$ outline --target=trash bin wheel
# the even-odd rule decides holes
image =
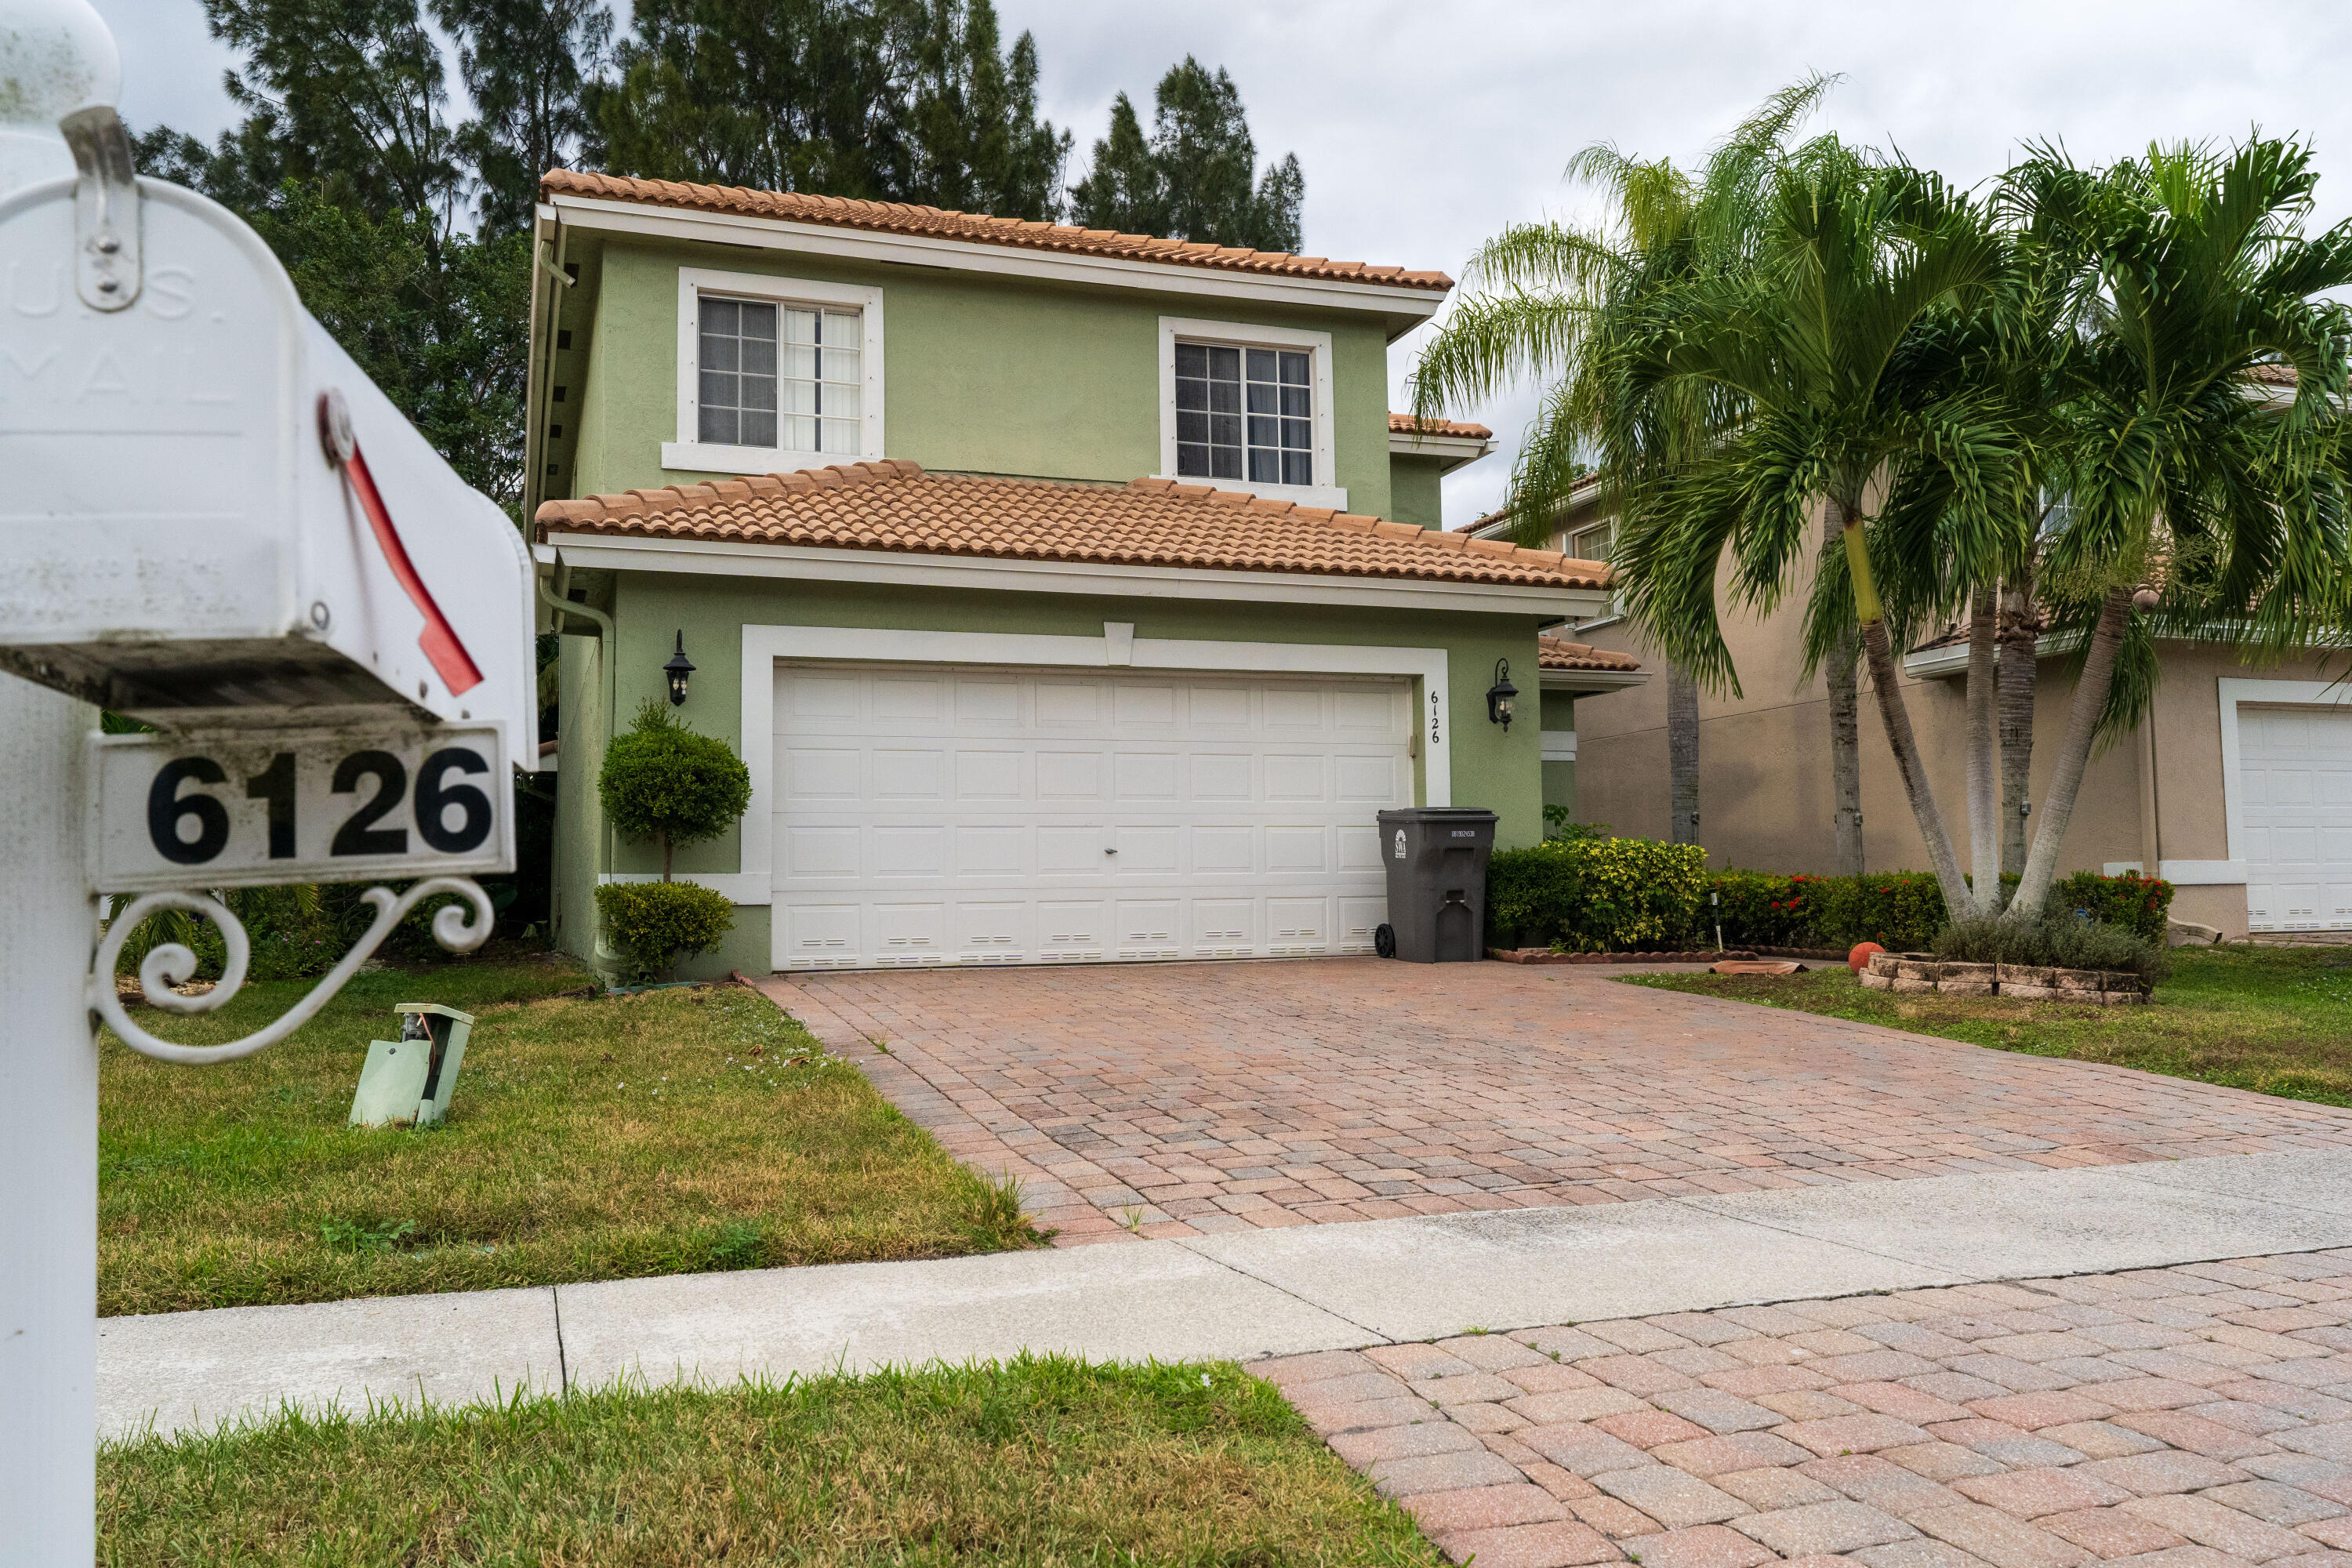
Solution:
[[[1382,923],[1375,930],[1375,950],[1378,956],[1387,959],[1395,958],[1397,948],[1395,931],[1391,924]]]

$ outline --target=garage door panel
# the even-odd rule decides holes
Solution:
[[[1193,728],[1210,730],[1241,730],[1253,725],[1253,708],[1250,690],[1240,687],[1194,684],[1185,689],[1186,713]]]
[[[2340,707],[2263,708],[2248,705],[2239,712],[2241,834],[2248,870],[2249,924],[2255,931],[2352,930],[2352,713]]]
[[[1112,758],[1113,799],[1119,804],[1140,802],[1173,802],[1179,798],[1180,759],[1174,752],[1144,752],[1122,751]]]
[[[1021,751],[960,748],[953,754],[954,799],[961,804],[1013,803],[1024,799],[1024,763],[1026,759]]]
[[[781,847],[783,868],[790,878],[797,879],[855,878],[860,874],[861,829],[852,826],[820,826],[791,822],[780,817],[776,839]]]
[[[1404,682],[1228,676],[1019,674],[925,668],[781,667],[777,675],[776,955],[780,967],[1102,962],[1367,952],[1385,903],[1375,812],[1411,801],[1412,706]]]
[[[1265,829],[1267,871],[1276,875],[1318,874],[1329,868],[1328,839],[1332,830],[1320,825],[1311,826],[1270,826]]]
[[[780,749],[777,774],[781,781],[780,797],[794,805],[857,801],[863,798],[862,774],[864,753],[857,749],[788,747]]]
[[[947,801],[947,753],[938,750],[877,749],[872,752],[873,774],[869,790],[873,799],[894,804],[920,802],[942,805]]]
[[[1264,759],[1264,799],[1272,802],[1317,802],[1328,798],[1327,759],[1318,753],[1269,752]]]
[[[1035,753],[1038,799],[1051,802],[1099,801],[1106,798],[1107,759],[1100,752],[1041,751]]]
[[[1196,803],[1229,802],[1246,803],[1254,797],[1254,757],[1248,752],[1195,752],[1190,756],[1190,799]]]
[[[1039,872],[1051,876],[1103,875],[1106,869],[1108,828],[1099,825],[1062,826],[1047,825],[1036,829]]]

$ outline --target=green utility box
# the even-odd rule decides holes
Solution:
[[[348,1121],[352,1126],[428,1125],[444,1121],[461,1066],[473,1016],[438,1004],[399,1004],[394,1011],[404,1016],[399,1041],[373,1041]]]

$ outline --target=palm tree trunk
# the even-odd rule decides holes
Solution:
[[[1845,542],[1864,649],[1874,693],[1902,782],[1948,906],[1956,914],[1969,909],[1970,894],[1923,764],[1898,681],[1898,672],[1868,562],[1866,545],[1860,522],[1853,521],[1845,529]]]
[[[2030,563],[2005,585],[2001,594],[1999,627],[1998,699],[2001,784],[2001,871],[2004,876],[2021,876],[2027,848],[2027,822],[2035,710],[2038,619],[2032,605],[2032,576]]]
[[[1850,632],[1841,637],[1825,666],[1830,726],[1830,751],[1832,773],[1836,874],[1858,878],[1864,870],[1859,748],[1859,700],[1856,671],[1861,650],[1858,635]],[[1843,504],[1832,499],[1828,507],[1828,543],[1838,543],[1853,514]]]
[[[2000,858],[1998,729],[1996,711],[1997,590],[1990,584],[1979,587],[1970,601],[1966,700],[1966,805],[1970,841],[1971,910],[1981,917],[2000,912]]]
[[[2072,700],[2067,728],[2063,738],[2032,843],[2008,918],[2028,921],[2038,916],[2053,880],[2059,849],[2067,832],[2099,721],[2108,700],[2131,607],[2131,588],[2120,585],[2108,589]]]
[[[1669,752],[1672,842],[1682,844],[1698,842],[1699,796],[1699,740],[1698,693],[1696,679],[1678,665],[1670,668],[1667,692],[1667,734]]]

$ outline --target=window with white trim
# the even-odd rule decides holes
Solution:
[[[1309,506],[1348,508],[1347,491],[1336,484],[1331,333],[1282,326],[1161,317],[1160,321],[1160,477],[1238,489]]]
[[[681,268],[680,271],[678,440],[662,445],[665,468],[747,473],[883,458],[880,333],[881,289]]]
[[[1178,477],[1301,486],[1315,485],[1312,358],[1307,351],[1179,341],[1175,343]]]
[[[1559,545],[1566,556],[1574,559],[1608,563],[1613,547],[1614,518],[1608,518],[1593,523],[1565,531]],[[1612,594],[1609,607],[1602,615],[1575,623],[1581,627],[1617,618],[1623,614],[1622,601]]]

